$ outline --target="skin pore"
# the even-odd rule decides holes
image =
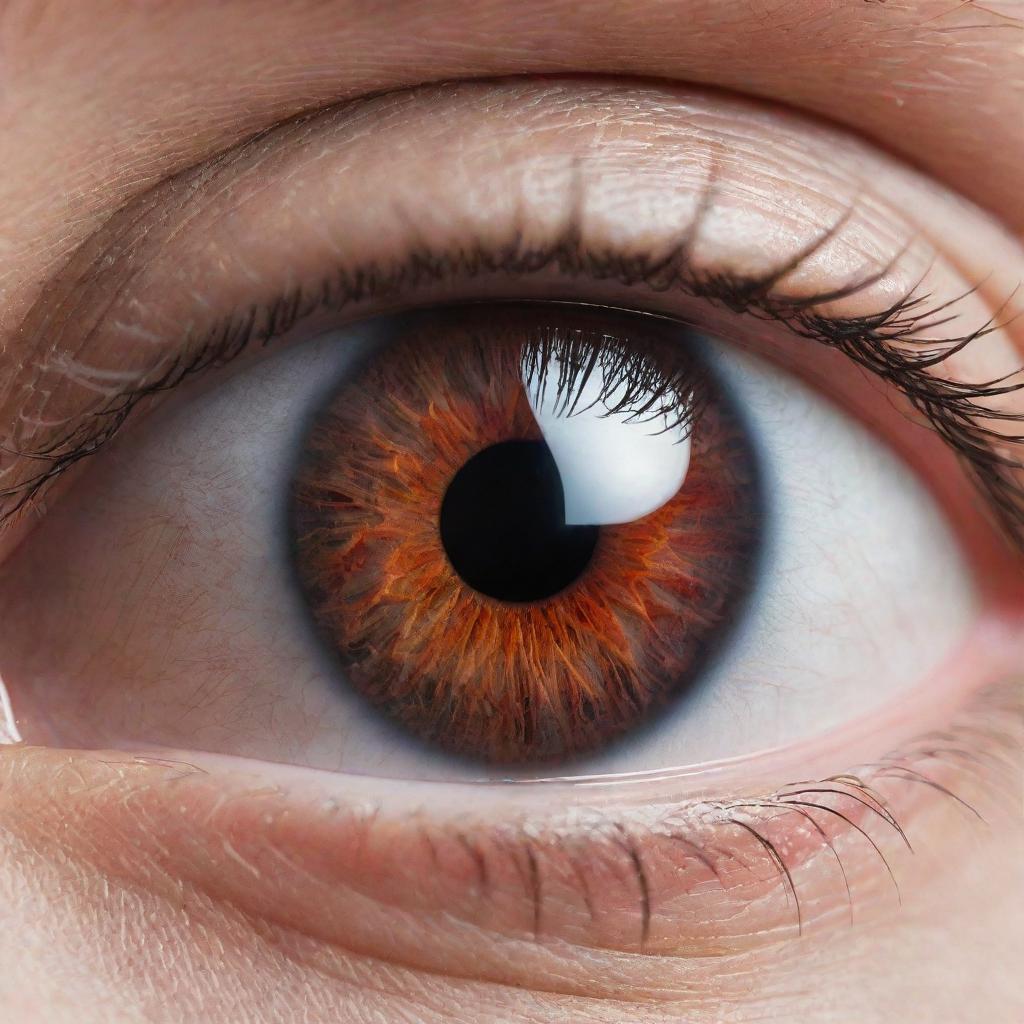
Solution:
[[[991,611],[955,658],[880,712],[820,740],[700,771],[575,794],[567,784],[460,792],[457,811],[427,787],[298,767],[190,751],[191,722],[161,735],[159,755],[105,748],[104,733],[44,736],[79,685],[103,722],[131,705],[164,729],[176,690],[150,685],[143,668],[182,640],[163,611],[113,611],[101,646],[81,603],[59,606],[34,574],[84,551],[133,597],[160,585],[146,560],[116,562],[117,550],[164,551],[167,536],[131,523],[112,541],[76,524],[75,505],[103,492],[103,454],[78,466],[0,530],[0,671],[28,743],[0,747],[0,1017],[7,1022],[314,1021],[506,1024],[758,1021],[1013,1021],[1024,1015],[1018,965],[1024,952],[1019,550],[1001,533],[952,460],[933,472]],[[578,242],[664,246],[698,215],[712,169],[719,186],[688,259],[699,270],[763,276],[857,207],[857,217],[785,280],[788,296],[828,293],[895,261],[894,275],[826,305],[837,316],[884,309],[927,274],[934,307],[958,301],[959,322],[931,329],[942,341],[995,325],[940,368],[957,381],[980,384],[1018,369],[1024,340],[1017,287],[1024,278],[1024,6],[1017,0],[844,0],[683,0],[389,3],[7,0],[0,7],[0,421],[5,451],[37,448],[53,429],[95,408],[97,385],[162,367],[173,325],[213,326],[213,315],[316,280],[324,259],[388,257],[417,246],[494,244],[526,225],[537,247],[565,237],[565,209],[582,210]],[[789,331],[691,293],[674,297],[611,278],[597,283],[561,269],[475,281],[428,280],[414,300],[564,296],[680,314],[783,361],[794,342]],[[865,766],[852,799],[823,815],[846,862],[853,925],[834,862],[810,825],[780,847],[802,897],[798,929],[785,879],[755,840],[709,869],[704,860],[749,798],[771,808]],[[17,685],[40,644],[17,641],[45,619],[55,657],[43,688]],[[395,295],[353,303],[346,319],[402,306]],[[219,614],[213,590],[189,595],[189,613]],[[858,827],[880,844],[900,890],[878,866]],[[888,401],[866,417],[916,428]],[[26,464],[0,460],[4,488],[23,482]],[[1014,394],[988,397],[994,408],[1019,413],[1024,401]],[[296,706],[283,682],[276,727]],[[668,856],[665,822],[687,859]],[[582,887],[574,871],[584,861],[596,871]],[[827,379],[832,364],[811,365],[807,377]],[[894,436],[897,451],[933,450]],[[1016,425],[985,421],[1005,440]]]

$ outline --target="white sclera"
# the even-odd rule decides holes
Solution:
[[[689,467],[690,443],[683,426],[669,423],[665,415],[632,417],[629,410],[611,412],[625,397],[628,385],[625,381],[606,395],[604,367],[598,363],[581,390],[567,402],[550,383],[558,379],[562,363],[555,357],[547,369],[549,386],[539,389],[532,381],[523,380],[531,407],[560,473],[565,501],[565,518],[568,525],[607,525],[628,523],[648,515],[672,499],[681,489]],[[633,401],[632,409],[643,408],[647,395]],[[566,406],[575,407],[570,415]]]

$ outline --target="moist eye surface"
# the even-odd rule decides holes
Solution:
[[[755,572],[763,521],[756,455],[740,419],[699,355],[678,330],[672,337],[637,318],[502,307],[449,309],[410,319],[397,338],[373,353],[335,388],[304,436],[292,485],[291,546],[301,591],[322,641],[334,656],[343,682],[409,735],[452,754],[491,764],[524,765],[560,762],[596,753],[643,726],[697,684],[702,670],[740,615]]]
[[[921,459],[910,463],[884,441],[907,424],[870,385],[831,400],[843,362],[812,345],[767,362],[737,340],[649,314],[528,301],[476,304],[477,326],[446,314],[385,316],[323,330],[230,375],[216,387],[163,406],[113,443],[76,487],[76,500],[56,503],[14,560],[3,591],[5,678],[69,745],[206,751],[382,778],[442,780],[630,773],[734,758],[814,738],[875,711],[946,670],[977,619],[977,592],[957,538],[928,483],[937,439],[920,426]],[[467,582],[468,565],[455,565],[442,535],[442,507],[455,479],[477,454],[513,440],[543,443],[558,470],[566,524],[597,534],[589,560],[515,602]],[[756,552],[747,590],[735,577],[750,549]]]

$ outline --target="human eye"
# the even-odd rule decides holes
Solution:
[[[364,901],[423,912],[442,936],[470,924],[517,940],[646,954],[736,952],[896,906],[895,888],[924,884],[908,848],[945,831],[943,856],[970,840],[970,820],[996,810],[1019,720],[1020,687],[1004,682],[1017,650],[1022,505],[1014,245],[907,169],[799,117],[658,86],[518,82],[450,85],[367,101],[295,122],[148,194],[100,231],[29,318],[28,332],[52,339],[25,398],[6,468],[7,528],[19,537],[0,581],[0,675],[10,696],[10,731],[32,743],[120,752],[120,766],[190,766],[170,813],[195,822],[197,850],[249,866],[230,886],[309,914],[342,877],[323,928]],[[416,928],[398,938],[382,927],[358,941],[429,966]],[[309,882],[297,898],[244,890],[282,864]],[[231,801],[209,784],[203,766],[234,772]],[[984,731],[999,749],[979,755],[971,738]],[[110,812],[134,836],[130,802]]]

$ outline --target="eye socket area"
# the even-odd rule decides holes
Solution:
[[[629,950],[632,953],[646,950],[719,954],[724,949],[746,948],[754,935],[797,934],[792,896],[770,853],[741,826],[731,826],[733,833],[717,831],[703,838],[723,850],[724,861],[712,859],[714,866],[728,876],[728,865],[746,861],[751,866],[747,879],[734,890],[736,901],[722,900],[715,889],[714,872],[702,862],[708,850],[698,842],[696,851],[686,843],[699,838],[682,827],[681,817],[693,809],[677,790],[631,790],[637,797],[630,815],[618,813],[612,803],[596,796],[596,787],[588,780],[577,783],[577,788],[538,791],[550,794],[548,802],[566,810],[564,816],[586,818],[585,827],[568,834],[557,831],[540,846],[533,845],[537,834],[536,805],[526,820],[511,813],[503,797],[516,805],[522,798],[513,796],[510,787],[482,786],[474,800],[493,803],[494,815],[485,824],[495,826],[485,837],[496,842],[485,851],[477,844],[481,822],[470,814],[444,818],[444,836],[434,835],[429,826],[440,817],[439,808],[462,808],[469,800],[463,787],[414,788],[398,818],[393,792],[406,784],[387,782],[369,776],[424,775],[421,760],[401,763],[392,740],[380,743],[373,737],[363,750],[366,757],[358,767],[368,775],[335,780],[345,791],[342,797],[336,791],[317,804],[314,816],[298,794],[307,793],[314,773],[304,768],[299,776],[289,773],[279,765],[245,764],[240,772],[249,778],[240,789],[229,788],[226,779],[236,766],[231,760],[194,753],[194,747],[238,751],[265,763],[269,755],[258,745],[273,737],[276,743],[272,758],[305,763],[303,744],[315,737],[325,723],[333,740],[343,737],[348,744],[357,740],[358,725],[352,719],[337,724],[324,718],[324,706],[308,696],[318,673],[293,663],[270,674],[297,687],[306,695],[294,700],[295,691],[269,691],[255,700],[242,701],[230,684],[233,674],[248,674],[248,682],[268,670],[267,662],[238,658],[243,647],[256,636],[260,650],[281,651],[289,645],[288,631],[281,628],[281,605],[272,601],[255,626],[244,605],[231,595],[255,593],[260,582],[266,584],[267,564],[265,559],[257,572],[246,572],[238,560],[231,564],[232,544],[262,537],[260,519],[233,522],[222,529],[182,529],[177,514],[216,516],[223,492],[218,488],[227,481],[252,491],[259,472],[261,451],[265,446],[257,442],[234,449],[228,431],[214,426],[216,419],[204,418],[197,434],[179,434],[174,441],[157,447],[151,479],[163,477],[163,486],[196,451],[211,455],[219,448],[241,457],[211,464],[203,486],[192,487],[170,484],[175,515],[167,516],[134,487],[121,492],[123,500],[95,506],[100,510],[85,530],[72,531],[64,539],[95,544],[97,537],[109,539],[96,546],[97,557],[89,565],[57,557],[57,547],[47,553],[61,564],[62,585],[69,583],[75,599],[69,605],[51,607],[49,617],[29,622],[20,633],[68,637],[69,626],[78,629],[82,641],[69,658],[70,671],[47,666],[37,674],[40,684],[31,697],[38,708],[46,706],[54,697],[53,682],[74,675],[80,681],[97,668],[97,636],[111,638],[104,650],[124,659],[117,667],[103,674],[107,682],[120,678],[150,685],[133,693],[122,688],[106,702],[94,702],[97,690],[74,692],[69,686],[60,694],[65,720],[38,721],[39,731],[29,737],[53,742],[122,743],[122,736],[153,735],[173,724],[173,748],[162,753],[169,760],[183,763],[169,767],[150,761],[101,753],[87,771],[79,758],[74,763],[99,788],[112,780],[101,773],[132,775],[133,768],[166,772],[175,781],[195,760],[213,770],[204,790],[205,800],[190,786],[176,789],[177,800],[157,796],[160,787],[141,785],[142,810],[134,800],[118,803],[125,790],[112,786],[106,796],[95,801],[102,805],[94,826],[109,829],[114,821],[139,840],[139,849],[149,852],[158,863],[162,855],[151,840],[165,838],[165,827],[185,832],[200,819],[194,858],[186,868],[202,883],[222,884],[229,878],[234,900],[259,915],[268,901],[298,928],[312,928],[311,922],[331,933],[331,920],[363,920],[369,950],[383,953],[373,942],[394,931],[382,917],[360,918],[367,908],[365,899],[340,905],[328,899],[328,889],[337,893],[347,885],[341,869],[353,867],[357,861],[334,856],[333,865],[324,862],[341,848],[352,855],[362,849],[378,857],[390,851],[389,872],[373,867],[369,856],[359,862],[363,894],[393,893],[396,879],[404,883],[403,906],[436,914],[458,895],[459,918],[514,936],[527,944],[537,935],[565,936],[586,945]],[[160,260],[141,259],[123,304],[119,300],[108,310],[114,316],[127,310],[130,315],[105,323],[94,335],[111,348],[87,350],[90,368],[126,370],[142,349],[132,348],[132,357],[121,361],[129,333],[121,325],[138,325],[138,308],[159,310],[153,321],[154,334],[180,337],[182,324],[195,314],[197,322],[208,325],[198,306],[181,301],[199,296],[210,306],[209,280],[224,280],[223,300],[227,308],[244,308],[256,297],[275,296],[269,321],[288,327],[295,293],[288,291],[296,278],[316,267],[322,275],[322,262],[337,262],[339,247],[335,236],[320,249],[309,243],[308,223],[290,235],[286,230],[280,254],[291,256],[286,269],[267,260],[258,238],[281,240],[281,223],[266,215],[278,197],[273,187],[277,175],[268,170],[266,182],[269,203],[260,211],[251,206],[230,211],[190,210],[199,226],[195,233],[182,231],[175,238],[163,237],[161,244],[167,245]],[[901,719],[894,724],[895,711],[882,723],[872,714],[854,742],[846,728],[813,747],[789,744],[791,756],[786,770],[765,768],[766,758],[744,761],[742,780],[728,780],[713,767],[707,777],[683,787],[688,797],[711,794],[714,803],[749,802],[777,796],[782,785],[794,778],[833,776],[861,757],[871,761],[884,748],[902,743],[908,734],[934,726],[945,729],[966,692],[995,677],[1001,668],[979,663],[979,658],[953,658],[945,671],[926,681],[932,686],[910,696],[909,703],[900,702]],[[679,315],[681,307],[708,332],[735,340],[745,337],[755,351],[762,351],[769,333],[751,319],[739,323],[712,310],[704,300],[684,306],[672,288],[647,290],[623,282],[635,265],[630,262],[631,252],[623,253],[623,260],[605,258],[585,265],[570,257],[548,274],[500,275],[501,287],[495,287],[495,277],[456,284],[449,278],[434,298],[479,296],[482,294],[552,296],[637,305]],[[635,218],[636,236],[623,227],[628,216],[616,218],[609,215],[590,220],[587,242],[602,244],[602,231],[626,251],[638,237],[645,243],[653,241],[647,231],[663,212],[676,229],[688,224],[693,198],[702,194],[705,167],[666,166],[647,176],[638,170],[635,150],[625,155],[617,171],[619,181],[631,184],[657,179],[683,185],[685,201],[678,209],[667,191],[660,202],[655,200],[645,214]],[[600,196],[602,189],[615,190],[616,166],[606,179],[595,176],[596,189],[580,187],[579,166],[598,168],[597,154],[588,151],[586,160],[574,162],[575,153],[557,152],[557,160],[538,165],[530,188],[494,189],[499,195],[557,195],[536,231],[542,243],[553,226],[560,239],[565,223],[560,216],[566,208],[589,211],[592,200],[580,202],[580,195]],[[852,279],[859,280],[866,264],[884,264],[905,245],[901,218],[877,217],[877,198],[866,203],[872,213],[864,221],[882,220],[889,227],[878,236],[866,222],[856,223],[850,246],[823,258],[827,266],[835,258],[832,276],[825,275],[835,289]],[[729,275],[752,254],[774,268],[785,244],[769,244],[772,231],[757,231],[757,218],[750,224],[750,243],[722,245],[720,230],[730,219],[740,219],[739,205],[735,201],[740,190],[736,182],[724,189],[727,201],[716,217],[704,222],[710,229],[705,240],[715,243],[701,257]],[[153,438],[126,432],[104,455],[105,470],[98,459],[81,480],[84,489],[73,493],[76,501],[87,502],[112,481],[114,473],[123,474],[126,481],[134,481],[136,444],[147,445]],[[241,426],[240,412],[248,410],[253,417],[247,422],[254,438],[258,428],[273,432],[290,430],[289,420],[273,400],[274,386],[269,380],[234,392],[230,421]],[[367,253],[384,252],[389,258],[399,248],[416,248],[416,235],[429,237],[430,230],[418,217],[410,220],[407,208],[394,219],[403,223],[406,231],[396,231],[392,220],[378,238],[353,238],[350,253],[364,247]],[[780,843],[800,840],[801,857],[808,851],[809,836],[816,844],[816,862],[831,859],[828,845],[795,809],[775,833],[766,834]],[[657,845],[683,853],[685,871],[679,872],[680,859],[666,859],[660,871],[652,864],[648,875],[647,848],[640,842],[646,834],[644,829],[661,810],[674,825]],[[953,499],[950,504],[964,509],[971,536],[991,537],[964,496],[968,493],[959,470],[949,460],[943,464],[949,469],[943,479],[929,481]],[[492,217],[447,217],[448,225],[460,225],[460,243],[453,246],[459,254],[452,259],[456,272],[463,265],[467,237],[471,251],[479,238],[500,223],[499,209]],[[1009,290],[1001,293],[1007,265],[999,268],[984,302],[976,296],[965,303],[968,331],[982,325]],[[165,570],[199,572],[214,565],[223,574],[213,587],[184,587],[175,592],[156,584]],[[857,308],[875,312],[886,306],[887,293],[892,300],[904,292],[910,282],[897,276],[851,298]],[[257,273],[237,276],[222,266],[223,278],[211,276],[208,253],[238,250],[248,252]],[[5,643],[5,661],[0,670],[13,691],[19,712],[28,706],[25,669],[14,662],[15,647]],[[553,859],[551,852],[572,839],[587,837],[581,848],[572,848],[586,864],[597,863],[602,870],[584,883],[575,877],[572,858]],[[827,394],[851,376],[844,369],[832,374],[830,363],[811,368],[805,359],[783,359],[788,366],[800,365],[802,375],[820,379]],[[939,257],[935,290],[944,301],[956,298],[970,286]],[[832,217],[794,217],[799,227],[814,227],[811,231],[780,232],[786,245],[798,237],[802,244],[837,223]],[[832,811],[810,811],[825,827],[838,823],[837,812],[855,818],[859,805],[854,795],[825,799],[836,800]],[[884,435],[891,438],[926,437],[925,433],[906,431],[898,418],[885,416],[885,402],[864,404],[871,409],[867,418],[897,428]],[[908,784],[896,794],[883,787],[882,796],[901,812],[921,810],[908,791],[933,791],[925,784]],[[821,267],[813,261],[787,285],[821,290]],[[166,642],[168,626],[181,635],[191,634],[204,642],[178,658],[181,649]],[[273,378],[291,382],[297,393],[311,371],[315,376],[325,366],[289,373],[278,363]],[[121,586],[109,572],[110,553],[117,550],[129,568],[130,586]],[[572,908],[568,925],[550,914],[550,894],[572,894],[565,904]],[[573,187],[549,192],[535,186],[553,166]],[[923,767],[929,778],[965,797],[975,799],[959,778],[955,781],[934,774],[934,762]],[[830,896],[819,904],[836,915],[836,892],[842,902],[842,879],[833,865]],[[142,819],[162,824],[152,838],[140,833],[138,822],[125,821],[126,807]],[[586,886],[607,890],[611,899],[588,913]],[[783,220],[794,215],[785,201],[759,209],[762,225],[783,210]],[[280,876],[281,866],[262,859],[276,844],[285,859],[293,857],[292,869]],[[366,844],[367,832],[360,827],[386,805],[381,813],[384,827]],[[687,928],[711,920],[733,920],[737,932],[724,935],[713,927]],[[33,573],[26,562],[10,563],[23,579],[43,579],[47,568],[40,562],[41,571]],[[130,528],[103,534],[117,515],[138,516]],[[949,369],[951,378],[977,379],[975,366],[960,364]],[[138,369],[148,374],[165,367],[162,355],[154,364],[151,353],[140,359]],[[50,528],[55,532],[39,532],[37,557],[47,549],[47,536],[61,536],[56,515]],[[961,830],[962,821],[943,818],[935,832],[948,835]],[[937,445],[922,445],[929,453],[920,464],[936,467],[942,464]],[[99,716],[104,730],[91,735],[80,727],[88,716]],[[754,684],[763,688],[764,675],[749,674],[750,688],[738,697],[741,707],[748,699]],[[859,841],[856,832],[848,829],[835,841],[845,855],[850,841]],[[652,763],[647,756],[637,761],[637,751],[630,752],[633,761],[604,767],[626,771],[639,763]],[[698,760],[715,758],[714,748],[702,750],[688,744],[687,752]],[[73,340],[57,319],[49,322],[59,343]],[[98,599],[94,580],[103,579],[116,599]],[[683,890],[663,890],[666,876],[686,879]],[[977,232],[962,232],[963,241],[992,239],[981,226]],[[681,917],[666,912],[674,894],[685,909]],[[851,388],[844,404],[854,410],[864,411],[857,403],[857,388]],[[852,863],[867,875],[866,861],[874,856],[865,842],[864,857]],[[959,254],[965,267],[974,268],[969,244]],[[987,637],[967,641],[969,651],[984,650]],[[1004,369],[998,358],[982,376],[995,377]],[[1007,558],[995,559],[1001,579],[1009,575]],[[175,878],[182,870],[182,857],[173,857],[169,869]],[[168,428],[168,422],[155,415],[148,431]],[[507,898],[511,909],[507,915],[495,914],[494,907]],[[422,951],[436,948],[436,934],[421,940]],[[222,801],[225,795],[238,797],[224,818]],[[256,866],[261,884],[254,885],[251,867],[244,867],[235,858]],[[344,321],[371,303],[346,307]],[[84,303],[83,327],[96,326],[89,323],[93,308]],[[382,309],[397,301],[397,292],[378,300]],[[16,616],[4,616],[7,630],[18,631]],[[763,918],[748,914],[752,906],[769,907]],[[889,824],[886,835],[897,847],[902,840]],[[492,958],[486,970],[494,977],[504,977]],[[772,884],[766,889],[751,888],[750,883],[767,878]],[[912,254],[905,271],[912,278],[918,269]],[[304,190],[296,177],[291,177],[298,193],[312,195],[317,189]],[[583,271],[610,275],[608,280],[590,280]],[[311,873],[321,869],[319,885],[308,886]],[[231,226],[228,236],[219,234],[218,219]],[[425,884],[427,878],[442,879],[436,891]],[[134,239],[122,239],[124,252],[133,251]],[[298,908],[295,893],[306,893],[306,904]],[[948,255],[952,248],[949,237],[938,248]],[[666,243],[663,234],[654,235],[655,248]],[[845,193],[837,186],[834,195],[842,206]],[[447,295],[445,289],[464,289],[464,295]],[[756,831],[762,824],[756,819],[744,819]],[[220,627],[215,632],[205,626],[215,618]],[[728,707],[730,724],[735,722],[735,706]],[[874,862],[873,880],[881,873],[881,865]],[[200,719],[216,708],[216,720]],[[259,794],[264,785],[282,791]],[[148,637],[155,643],[136,644],[138,637]],[[487,892],[492,876],[498,876],[492,893]],[[766,739],[763,729],[754,737],[760,744]],[[280,878],[280,889],[275,890],[269,879]],[[644,886],[651,886],[644,912]],[[88,390],[96,380],[84,377],[84,386]],[[772,722],[772,707],[760,720]],[[291,743],[281,742],[286,733],[296,738]],[[679,243],[680,231],[673,230],[673,244]],[[439,205],[437,221],[447,220]],[[519,226],[536,223],[525,216]],[[110,521],[104,522],[103,510],[110,510]],[[176,422],[187,425],[189,412]],[[687,758],[666,758],[673,765]],[[742,834],[745,845],[736,843],[736,834]],[[473,975],[477,967],[467,964],[467,973]],[[444,778],[451,776],[447,767],[439,773]],[[909,770],[923,770],[910,760]],[[375,940],[371,933],[375,925],[380,933]],[[906,187],[894,190],[906,198]],[[25,601],[23,611],[37,606]],[[800,878],[801,896],[808,895]],[[945,223],[941,215],[934,218],[937,224]],[[852,882],[855,893],[859,892],[856,878]],[[124,273],[124,265],[116,266],[117,273]],[[714,898],[706,898],[709,891],[715,890]],[[371,236],[377,224],[369,224]],[[162,304],[156,294],[165,293]]]
[[[858,311],[893,308],[903,324],[901,304],[924,266],[937,295],[957,304],[960,324],[981,330],[992,313],[980,292],[963,297],[966,286],[942,254],[910,244],[906,222],[874,195],[857,199],[866,161],[874,177],[916,211],[922,202],[912,180],[842,136],[827,136],[794,118],[661,89],[504,84],[473,87],[452,98],[451,114],[465,142],[485,127],[492,142],[493,121],[481,124],[473,97],[486,88],[500,100],[491,113],[515,119],[525,106],[544,112],[527,136],[508,136],[509,147],[492,147],[472,184],[454,176],[415,180],[417,217],[411,219],[401,165],[390,164],[394,203],[368,206],[373,215],[346,220],[335,215],[311,231],[310,216],[285,194],[321,197],[323,212],[359,205],[359,181],[373,181],[398,132],[417,145],[409,121],[426,127],[421,96],[400,97],[369,145],[342,116],[326,115],[314,132],[289,132],[284,146],[267,139],[200,179],[178,182],[200,198],[182,206],[188,229],[171,214],[136,238],[132,224],[112,224],[104,243],[113,255],[95,286],[127,270],[116,254],[131,258],[130,279],[96,331],[89,302],[80,302],[75,266],[69,269],[68,290],[98,345],[89,358],[99,380],[107,358],[122,373],[145,351],[131,335],[139,308],[151,311],[146,332],[169,337],[186,321],[208,323],[216,359],[227,358],[251,336],[255,341],[293,327],[311,287],[348,316],[369,305],[416,300],[426,286],[436,301],[459,289],[463,296],[521,294],[627,301],[692,317],[709,331],[767,346],[773,333],[756,321],[721,312],[724,303],[762,316],[773,301],[788,330],[813,331],[817,317],[833,306],[854,325]],[[1005,364],[1005,332],[987,335],[983,370],[964,359],[971,347],[943,362],[954,379],[988,379]],[[721,146],[726,113],[764,152],[756,167],[765,180],[754,185],[730,147]],[[211,303],[198,282],[209,278],[211,253],[246,252],[244,268],[220,264],[217,303]],[[646,145],[645,127],[633,132],[637,107],[654,103],[665,131],[656,150]],[[339,238],[331,229],[344,221],[348,248],[366,256],[361,270],[349,264],[325,282],[322,267],[338,265]],[[89,373],[60,376],[47,391],[57,396],[97,389]],[[620,129],[617,144],[594,147],[590,133],[610,118]],[[39,326],[61,337],[62,298],[47,305]],[[587,93],[577,121],[564,119],[566,91]],[[148,355],[142,375],[162,387],[167,364]],[[198,311],[209,306],[251,310],[209,323]],[[204,654],[199,663],[230,675],[230,657]],[[828,147],[828,158],[808,163],[799,156],[815,141]],[[262,618],[266,637],[281,635],[275,607]],[[307,713],[303,730],[315,735],[320,708]],[[230,205],[202,202],[204,184]],[[786,303],[809,290],[819,299],[808,305]],[[352,173],[342,174],[332,155],[343,153]],[[227,614],[243,635],[250,628],[244,617]],[[467,184],[454,207],[451,183]],[[196,494],[182,492],[181,508],[196,504]],[[237,743],[241,730],[210,741]],[[245,742],[257,742],[263,728],[256,723]],[[266,307],[251,304],[264,294],[277,297]],[[256,172],[261,184],[256,196],[247,188]],[[990,283],[995,291],[1006,276],[1001,268]],[[171,362],[173,367],[192,364],[187,353]],[[140,710],[160,718],[165,705]],[[241,707],[236,717],[245,722],[252,713]],[[981,224],[975,237],[992,241]],[[234,187],[217,190],[228,174]],[[393,262],[399,248],[412,257]]]

